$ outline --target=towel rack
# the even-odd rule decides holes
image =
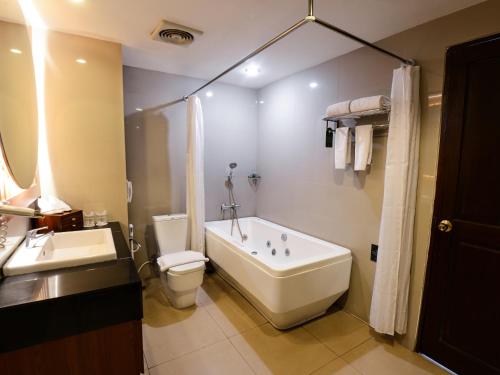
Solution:
[[[364,111],[358,112],[352,112],[347,114],[336,116],[329,117],[329,116],[323,118],[327,123],[332,122],[338,122],[344,120],[357,120],[361,118],[375,116],[379,116],[386,115],[387,119],[385,120],[387,124],[383,124],[388,126],[388,119],[390,113],[390,107],[386,107],[388,108],[383,108]]]
[[[360,119],[370,118],[369,123],[373,125],[374,133],[374,137],[381,136],[385,136],[385,132],[375,134],[376,131],[387,130],[389,126],[390,107],[386,107],[382,108],[357,112],[352,112],[347,114],[336,116],[327,116],[322,119],[326,122],[326,136],[325,147],[329,148],[333,147],[333,135],[336,130],[343,122],[348,123],[350,128],[355,128]],[[330,122],[335,126],[330,127]]]

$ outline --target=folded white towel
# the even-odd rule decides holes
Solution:
[[[341,102],[333,104],[327,107],[326,112],[326,116],[329,117],[339,116],[351,113],[350,112],[349,106],[350,108],[350,101],[343,101],[345,102]]]
[[[381,109],[390,107],[390,100],[388,97],[381,95],[367,97],[356,99],[351,101],[350,106],[350,112],[359,112],[371,110]]]
[[[53,196],[48,195],[38,198],[37,203],[41,213],[44,214],[55,214],[60,213],[71,210],[70,206],[61,200]]]
[[[350,128],[346,127],[341,127],[336,129],[335,136],[335,169],[345,169],[347,164],[351,164],[351,135]]]
[[[366,170],[367,165],[371,164],[372,154],[373,125],[361,125],[355,127],[355,156],[354,171],[362,171]]]
[[[168,254],[162,256],[157,258],[157,262],[160,268],[160,271],[163,272],[173,267],[191,263],[203,261],[208,263],[209,259],[204,256],[201,252],[195,251],[187,250]]]

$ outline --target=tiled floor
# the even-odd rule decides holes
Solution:
[[[173,374],[178,375],[221,375],[272,374],[357,375],[448,374],[418,355],[396,344],[375,336],[364,322],[342,311],[337,311],[296,328],[286,331],[276,330],[236,291],[215,274],[206,274],[204,282],[198,293],[197,306],[183,310],[176,310],[170,306],[157,279],[150,279],[144,294],[144,310],[143,331],[146,374],[157,375]]]

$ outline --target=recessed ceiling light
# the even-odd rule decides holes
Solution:
[[[79,58],[75,60],[77,63],[82,64],[86,64],[87,62],[86,60],[82,58]]]
[[[260,104],[264,104],[264,100],[260,100],[259,102]]]
[[[209,97],[213,97],[213,95],[214,95],[212,91],[208,91],[207,93],[206,91],[206,96]]]
[[[143,110],[143,108],[138,107],[134,109],[137,111],[140,112],[144,111]]]
[[[260,72],[260,68],[256,65],[252,64],[244,68],[243,71],[246,75],[250,77],[254,77],[258,75]]]
[[[80,4],[84,3],[85,0],[70,0],[71,2],[76,4]]]
[[[22,51],[16,48],[11,48],[10,51],[11,53],[16,54],[22,54]]]
[[[309,85],[309,87],[313,89],[318,87],[318,83],[316,82],[310,82]]]

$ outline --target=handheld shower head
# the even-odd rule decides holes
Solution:
[[[231,162],[229,165],[229,173],[227,175],[227,180],[229,184],[231,183],[233,175],[233,170],[237,167],[237,163],[235,162]]]

